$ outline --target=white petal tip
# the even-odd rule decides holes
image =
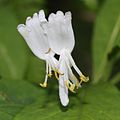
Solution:
[[[35,17],[39,14],[35,13],[34,12],[33,17]]]
[[[40,10],[39,13],[40,14],[44,14],[44,10]]]
[[[60,15],[64,15],[64,13],[63,12],[59,10],[58,12],[57,10],[57,14]]]
[[[26,21],[26,25],[29,26],[30,26],[32,19],[31,17],[27,17]]]
[[[71,18],[72,15],[70,11],[69,11],[65,13],[65,17],[71,19],[72,17]]]
[[[31,18],[32,17],[27,17],[26,21],[29,21]]]
[[[71,11],[69,11],[64,14],[68,15],[71,15]]]
[[[69,101],[69,99],[62,101],[61,99],[61,104],[65,107],[68,105]]]
[[[18,30],[26,26],[23,24],[19,24],[17,27]]]
[[[48,16],[50,17],[54,17],[57,16],[53,13],[52,13]]]
[[[53,13],[51,13],[48,18],[48,21],[53,21],[53,19],[57,16]]]
[[[42,21],[47,21],[45,17],[45,15],[44,10],[40,10],[39,13],[39,19],[42,23]]]
[[[27,35],[28,35],[28,30],[27,30],[25,25],[23,24],[19,24],[17,27],[18,32],[24,37]]]
[[[18,29],[19,33],[24,34],[26,30],[26,26],[24,24],[19,24],[17,27],[17,31]]]
[[[66,90],[65,91],[65,87],[64,89],[61,85],[59,88],[59,93],[60,101],[63,106],[67,106],[69,102],[68,94]]]

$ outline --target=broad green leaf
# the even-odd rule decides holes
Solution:
[[[70,96],[70,105],[66,108],[60,107],[60,104],[58,104],[58,99],[52,97],[50,98],[51,95],[48,96],[50,97],[44,98],[44,103],[43,101],[41,105],[41,101],[40,98],[34,103],[30,105],[25,107],[15,116],[13,120],[27,120],[25,119],[31,120],[35,119],[36,120],[47,120],[45,119],[54,120],[61,120],[61,118],[64,120],[80,120],[78,119],[85,120],[109,120],[113,119],[115,120],[119,120],[120,108],[119,102],[117,101],[120,101],[120,94],[118,90],[114,86],[110,84],[103,83],[96,86],[92,86],[87,89],[86,91],[84,90],[83,89],[79,96],[75,95],[76,96]]]
[[[15,80],[9,79],[5,80],[7,79],[4,79],[0,80],[0,90],[1,96],[5,97],[4,99],[15,103],[22,104],[28,104],[32,102],[39,96],[41,96],[42,93],[45,92],[44,89],[40,88],[39,85],[35,84],[36,85],[33,85],[30,83],[24,80]]]
[[[84,103],[81,119],[82,120],[119,120],[120,118],[120,102],[119,104],[120,98],[120,93],[113,85],[105,83],[103,83],[96,86],[93,86],[89,88],[87,93],[86,94],[85,98]]]
[[[118,44],[116,45],[120,44],[120,39],[119,35],[120,31],[120,11],[119,7],[120,1],[118,0],[107,0],[101,9],[97,17],[95,25],[93,41],[93,80],[94,78],[93,82],[96,83],[100,80],[103,75],[103,73],[109,69],[109,67],[106,67],[106,63],[109,61],[107,61],[108,53],[110,53],[115,45]]]
[[[20,80],[6,79],[1,79],[0,82],[0,120],[13,120],[14,116],[17,114],[27,105],[29,106],[30,104],[34,102],[39,98],[42,98],[38,100],[40,100],[41,101],[40,106],[41,104],[44,99],[43,99],[46,94],[45,90],[44,90],[39,87],[38,88],[36,83],[36,85],[33,85],[24,80]]]
[[[17,24],[18,24],[15,16],[11,8],[6,6],[2,7],[0,7],[0,76],[4,78],[14,78],[14,79],[18,78],[22,78],[24,75],[26,69],[27,61],[27,54],[24,42],[21,38],[17,30]]]
[[[22,80],[0,80],[0,116],[1,114],[0,119],[5,120],[35,120],[47,120],[45,119],[54,120],[61,120],[61,116],[63,120],[74,120],[72,119],[79,120],[77,119],[86,120],[94,119],[97,120],[108,120],[112,119],[119,120],[119,116],[120,112],[119,113],[120,107],[119,103],[120,99],[120,93],[116,88],[116,87],[110,84],[106,83],[102,83],[97,85],[93,85],[88,88],[87,89],[83,88],[79,90],[78,95],[76,94],[75,93],[72,97],[70,94],[70,103],[68,107],[64,108],[59,104],[58,92],[57,90],[53,88],[54,92],[50,94],[50,91],[36,88],[36,87],[26,81]]]
[[[13,120],[13,118],[17,113],[21,111],[24,106],[19,104],[10,103],[6,103],[2,104],[0,102],[0,120]]]
[[[31,120],[35,119],[36,120],[47,120],[45,119],[54,120],[61,120],[61,116],[63,120],[76,120],[80,119],[80,116],[81,106],[79,106],[79,98],[77,101],[77,97],[73,96],[71,96],[72,98],[69,107],[63,108],[65,107],[62,107],[59,103],[59,99],[56,97],[49,97],[52,95],[48,94],[47,99],[45,97],[44,104],[43,102],[41,106],[40,103],[40,99],[38,99],[38,101],[34,103],[29,106],[26,106],[21,112],[17,114],[13,120],[27,120],[25,119]]]
[[[64,120],[76,120],[80,119],[79,113],[80,115],[80,109],[77,108],[79,107],[74,106],[70,108],[62,109],[60,108],[59,104],[53,103],[52,103],[48,105],[41,106],[40,107],[39,102],[38,102],[34,104],[31,104],[31,105],[24,108],[23,111],[22,111],[18,114],[16,116],[13,120],[27,120],[25,119],[31,120],[35,119],[36,120],[47,120],[45,119],[54,120],[61,120],[61,117]]]

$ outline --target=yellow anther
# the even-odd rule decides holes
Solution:
[[[76,89],[78,89],[80,87],[80,83],[77,83],[76,85]]]
[[[51,77],[53,75],[51,74],[47,74],[48,77]]]
[[[64,75],[64,73],[59,72],[58,69],[55,68],[54,71],[59,75]]]
[[[73,84],[68,80],[66,80],[65,83],[68,88],[71,92],[76,93],[74,90],[75,88],[75,84]]]
[[[50,47],[47,52],[44,53],[47,54],[51,51],[51,49]]]
[[[59,69],[54,69],[54,73],[57,80],[59,80],[59,75],[65,75],[61,73],[57,70]]]
[[[72,80],[75,80],[76,89],[78,89],[80,85],[79,81],[74,74],[72,77]]]
[[[44,88],[47,87],[47,83],[46,82],[42,83],[44,84],[40,83],[40,86]]]
[[[59,79],[58,75],[56,71],[54,71],[55,76],[58,81]]]
[[[64,75],[64,73],[61,73],[57,70],[56,72],[60,75]]]
[[[85,77],[84,75],[81,75],[80,78],[81,79],[80,84],[83,82],[88,82],[89,81],[89,77]]]
[[[74,90],[75,89],[75,85],[74,84],[72,85],[68,88],[71,92],[76,93]]]

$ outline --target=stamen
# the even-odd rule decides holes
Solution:
[[[69,59],[71,64],[76,71],[80,76],[81,81],[78,83],[78,81],[76,87],[78,88],[81,84],[83,82],[88,82],[89,81],[89,77],[85,77],[79,69],[75,63],[71,55],[68,51],[66,51],[66,55]],[[71,74],[73,74],[71,69],[69,65],[69,62],[66,62],[68,67]],[[66,58],[65,57],[65,59],[66,59]]]
[[[47,74],[50,78],[52,76],[52,72],[51,74],[52,69],[50,63],[48,65],[48,73]]]
[[[61,73],[57,70],[56,72],[60,75],[64,75],[64,73]]]
[[[53,75],[50,73],[46,75],[49,77],[51,77]]]
[[[64,75],[64,73],[61,73],[57,70],[59,69],[54,69],[54,73],[57,80],[59,80],[59,75]]]
[[[47,87],[47,82],[42,83],[44,84],[40,83],[40,86],[44,88]]]
[[[85,77],[82,73],[82,75],[80,75],[80,81],[81,79],[80,84],[83,82],[88,82],[89,81],[89,77]]]
[[[58,72],[54,70],[54,73],[57,80],[59,80],[59,78],[57,73]]]
[[[68,88],[71,92],[76,93],[74,90],[75,88],[75,84],[73,84],[68,80],[66,80],[65,83]]]
[[[76,89],[78,89],[80,86],[79,80],[76,78],[74,74],[73,73],[72,80],[75,80]]]
[[[47,82],[49,74],[48,73],[48,69],[49,65],[47,60],[46,62],[46,73],[45,80],[43,84],[41,83],[40,82],[40,86],[45,88],[46,86],[47,88]]]
[[[74,60],[71,55],[67,50],[66,53],[66,54],[69,59],[71,64],[76,71],[77,73],[81,75],[82,73],[77,66],[74,61]]]
[[[75,80],[76,88],[77,90],[80,86],[80,85],[79,81],[73,73],[72,70],[68,64],[67,63],[68,70],[69,68],[70,76],[70,81],[71,79],[74,83]],[[72,76],[72,77],[71,78],[71,76]]]
[[[51,49],[50,47],[47,52],[44,53],[47,54],[51,51]]]

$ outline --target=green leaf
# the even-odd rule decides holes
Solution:
[[[86,96],[84,102],[83,100],[84,105],[81,118],[83,120],[119,120],[120,108],[120,102],[119,104],[120,98],[120,92],[112,85],[107,83],[103,83],[101,84],[100,84],[96,86],[92,86],[87,90],[90,91],[86,93]]]
[[[27,56],[25,44],[23,40],[21,38],[17,30],[17,24],[18,24],[15,16],[11,8],[7,6],[5,6],[0,8],[0,76],[4,78],[15,78],[13,79],[19,78],[23,78],[26,69],[27,61]]]
[[[51,98],[50,100],[49,96],[46,101],[46,97],[43,104],[41,106],[40,103],[40,99],[38,99],[38,101],[34,103],[29,106],[27,106],[18,114],[16,116],[13,120],[22,120],[20,119],[24,120],[28,119],[31,120],[35,119],[36,120],[47,120],[45,119],[54,120],[61,120],[61,116],[63,120],[76,120],[80,118],[79,113],[80,115],[80,106],[77,106],[77,104],[75,104],[79,102],[72,102],[74,104],[70,105],[71,106],[67,108],[63,108],[59,103],[58,105],[59,99],[53,98],[55,99]],[[77,101],[77,99],[73,99],[71,100],[75,100]]]
[[[40,106],[39,103],[35,103],[37,104],[32,104],[29,106],[23,109],[25,110],[21,111],[21,113],[16,115],[16,117],[12,120],[22,120],[20,119],[24,120],[28,119],[31,120],[35,119],[36,120],[47,120],[45,119],[54,120],[61,120],[61,116],[63,120],[77,120],[81,117],[79,115],[79,111],[78,106],[76,109],[75,106],[71,108],[70,107],[68,111],[66,108],[65,112],[63,109],[63,112],[61,108],[60,110],[59,104],[53,104],[53,103],[48,106],[49,105],[45,106]]]
[[[119,7],[120,1],[118,0],[107,0],[101,10],[97,16],[97,17],[95,25],[93,41],[93,80],[94,78],[93,82],[96,83],[100,80],[103,75],[103,73],[109,69],[110,68],[106,67],[106,63],[108,62],[107,58],[109,53],[112,51],[113,47],[119,44],[120,44],[120,39],[119,35],[120,31],[120,11]]]
[[[88,88],[87,89],[83,88],[79,90],[78,94],[71,94],[69,95],[70,101],[69,106],[65,108],[61,106],[59,101],[58,94],[58,86],[57,89],[51,88],[54,89],[54,92],[50,94],[49,88],[45,90],[41,88],[41,89],[36,86],[34,86],[26,81],[22,80],[13,80],[7,79],[9,80],[3,79],[5,80],[0,80],[0,119],[3,120],[47,120],[45,119],[53,120],[53,119],[57,120],[61,120],[61,116],[63,120],[79,120],[77,119],[86,120],[94,119],[97,120],[108,120],[112,119],[119,120],[119,113],[120,107],[119,103],[120,99],[120,93],[116,88],[115,86],[107,83],[101,83],[98,85],[93,85]]]
[[[20,80],[6,79],[1,79],[0,82],[0,120],[13,120],[14,116],[20,112],[27,104],[28,106],[34,102],[40,97],[42,96],[42,98],[45,96],[45,90],[41,89],[42,88],[37,88],[37,85],[35,86],[31,84],[24,80]],[[44,100],[44,99],[40,99],[40,101]],[[41,101],[40,105],[42,103]]]
[[[84,90],[83,89],[81,93],[79,93],[79,96],[75,95],[76,96],[70,96],[70,102],[69,106],[65,108],[61,106],[58,104],[59,100],[57,97],[53,97],[52,94],[48,97],[40,98],[35,102],[25,107],[15,116],[13,120],[27,120],[25,119],[32,120],[47,120],[45,119],[54,120],[61,120],[61,118],[64,120],[79,120],[77,119],[86,120],[110,120],[112,119],[119,120],[119,113],[120,107],[119,102],[115,102],[118,101],[120,101],[120,94],[118,90],[113,85],[105,83],[103,83],[96,86],[92,86],[87,89],[86,91]],[[41,103],[41,99],[43,100]]]
[[[18,104],[28,104],[34,101],[38,96],[44,92],[44,90],[40,88],[40,86],[36,84],[35,85],[35,86],[24,80],[20,80],[16,79],[18,80],[8,79],[4,79],[0,80],[0,91],[1,95],[5,97],[4,99],[10,101],[11,101]]]

